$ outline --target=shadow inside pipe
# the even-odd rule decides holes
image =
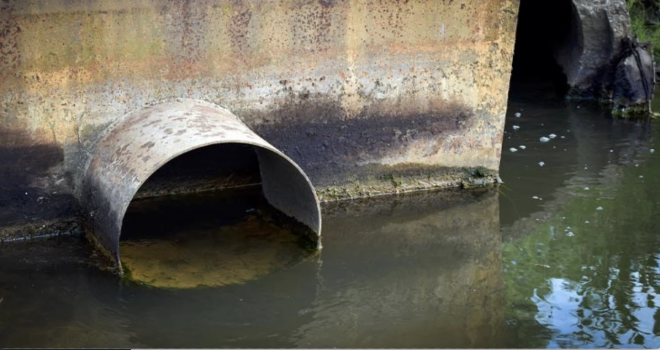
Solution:
[[[567,77],[568,71],[573,70],[578,59],[581,48],[579,22],[576,10],[570,0],[553,1],[549,0],[522,0],[520,4],[520,11],[516,39],[511,80],[511,94],[517,94],[531,90],[535,91],[539,98],[561,98],[569,92]]]

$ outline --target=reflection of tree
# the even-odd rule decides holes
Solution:
[[[565,206],[523,239],[503,245],[505,281],[508,304],[507,317],[515,332],[516,346],[536,347],[557,346],[579,347],[583,346],[614,347],[622,345],[660,346],[660,314],[655,306],[660,300],[660,284],[658,280],[660,253],[660,238],[655,230],[660,212],[660,162],[652,158],[638,167],[610,167],[604,170],[603,183],[587,192],[576,190],[573,197]],[[574,290],[577,303],[552,304],[552,312],[565,308],[573,308],[566,314],[576,318],[577,323],[573,325],[560,324],[560,320],[542,314],[542,303],[566,294]],[[559,288],[551,283],[554,278],[564,282]],[[566,234],[573,231],[574,236]]]

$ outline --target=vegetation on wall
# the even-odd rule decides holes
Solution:
[[[647,42],[651,43],[655,60],[660,60],[660,0],[626,0],[631,19],[632,31],[638,38],[640,42]]]

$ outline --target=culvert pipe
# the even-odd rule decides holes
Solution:
[[[212,145],[233,143],[253,146],[256,151],[259,164],[263,195],[272,206],[306,226],[315,234],[317,243],[320,249],[321,221],[320,205],[313,185],[299,166],[288,157],[256,134],[235,115],[217,105],[195,100],[178,100],[160,104],[130,115],[113,127],[98,142],[86,169],[82,185],[81,199],[85,212],[85,227],[88,234],[102,251],[112,258],[122,273],[119,244],[124,216],[135,194],[150,176],[169,161],[190,151]]]

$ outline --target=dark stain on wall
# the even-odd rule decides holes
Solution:
[[[358,172],[365,166],[359,164],[381,159],[386,156],[406,151],[412,142],[423,140],[434,141],[446,135],[456,134],[474,125],[477,118],[474,112],[468,108],[459,104],[449,104],[434,113],[380,113],[374,108],[365,108],[359,115],[347,118],[344,110],[338,102],[330,102],[310,97],[296,99],[283,105],[277,110],[265,112],[263,116],[250,115],[246,120],[259,120],[274,121],[251,126],[255,132],[286,154],[300,165],[316,186],[325,186]],[[434,149],[431,154],[419,156],[430,156],[439,150]]]
[[[74,197],[69,193],[64,193],[54,190],[49,180],[53,178],[48,170],[54,166],[61,164],[63,160],[63,150],[56,145],[30,145],[27,138],[19,133],[0,130],[0,228],[20,224],[25,224],[38,221],[74,217],[78,208]]]

